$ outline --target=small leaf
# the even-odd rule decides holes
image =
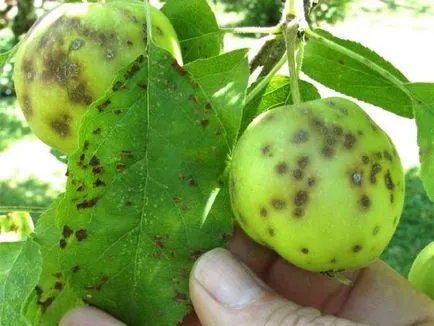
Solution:
[[[433,202],[434,200],[434,83],[414,83],[405,85],[411,91],[414,98],[414,109],[417,127],[418,129],[418,143],[420,151],[421,172],[420,173],[423,184],[428,195]]]
[[[198,60],[185,66],[185,68],[193,77],[201,87],[211,100],[209,104],[214,108],[223,124],[227,133],[227,136],[230,147],[234,145],[240,126],[247,87],[249,74],[249,70],[247,56],[247,49],[238,50],[207,59]]]
[[[123,71],[106,96],[93,104],[83,118],[80,133],[80,149],[68,158],[68,179],[66,192],[58,207],[57,211],[45,216],[37,230],[44,256],[44,270],[39,287],[49,305],[39,306],[38,314],[42,325],[55,325],[70,306],[87,303],[102,309],[130,325],[176,325],[190,309],[188,290],[188,276],[195,259],[203,252],[226,244],[226,237],[232,232],[231,209],[227,187],[220,180],[229,150],[226,127],[219,118],[221,108],[232,106],[222,100],[215,109],[212,103],[215,91],[221,91],[222,98],[231,99],[222,89],[209,82],[205,75],[197,80],[164,51],[150,44],[147,58],[142,56]]]
[[[18,50],[20,45],[20,43],[19,43],[14,46],[14,47],[7,51],[2,53],[0,53],[0,68],[4,66],[15,54]]]
[[[38,282],[41,271],[42,262],[39,245],[30,238],[26,241],[13,243],[0,243],[0,325],[5,326],[12,326],[31,325],[27,319],[23,315],[24,306],[26,301]]]
[[[363,62],[356,60],[348,55],[331,48],[328,44],[311,38],[305,47],[304,58],[302,69],[308,76],[333,89],[342,93],[383,108],[398,115],[406,117],[413,117],[412,102],[408,95],[396,84],[408,82],[404,75],[390,63],[371,50],[356,42],[340,39],[325,31],[321,30],[315,30],[315,32],[331,42],[343,47],[348,50],[363,57]],[[396,79],[395,83],[385,78],[371,67],[376,66],[384,70],[390,74]]]
[[[165,4],[162,10],[170,20],[176,31],[179,39],[183,55],[183,60],[185,64],[203,58],[207,58],[219,55],[223,45],[223,34],[219,29],[215,16],[208,4],[206,0],[192,0],[186,1],[172,0],[168,0]]]
[[[279,75],[274,75],[267,86],[244,108],[244,112],[241,131],[244,131],[253,119],[261,113],[273,108],[287,104],[293,104],[292,96],[290,86],[290,77]],[[303,80],[299,80],[299,84],[301,96],[304,102],[305,102],[322,98],[321,97],[317,89],[311,84]],[[250,86],[249,90],[253,89],[262,79],[258,79],[255,83]]]

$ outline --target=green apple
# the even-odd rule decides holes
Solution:
[[[433,241],[420,251],[413,263],[408,276],[408,279],[414,286],[434,300],[434,241]]]
[[[90,104],[101,96],[111,85],[118,72],[138,56],[144,53],[147,45],[147,33],[144,3],[130,0],[110,2],[106,4],[94,3],[69,3],[61,5],[44,16],[29,30],[17,54],[14,72],[14,82],[19,103],[32,130],[43,142],[66,153],[72,153],[78,146],[78,130],[81,118]],[[167,17],[155,8],[151,7],[151,20],[153,43],[169,52],[182,64],[181,53],[176,33]]]
[[[357,104],[342,98],[329,98],[300,104],[272,109],[258,116],[243,133],[233,152],[230,168],[230,191],[233,210],[240,225],[251,238],[271,248],[288,261],[304,269],[316,272],[333,272],[359,268],[367,265],[380,255],[392,237],[402,212],[404,196],[404,174],[400,159],[390,139],[368,116]]]

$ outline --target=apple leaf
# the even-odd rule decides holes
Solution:
[[[225,179],[221,177],[225,168],[225,161],[230,149],[227,128],[221,116],[226,107],[234,119],[240,121],[242,112],[233,108],[232,98],[224,92],[246,93],[248,73],[242,78],[234,76],[240,73],[239,67],[248,65],[244,50],[226,54],[222,64],[235,67],[222,75],[214,75],[213,83],[205,73],[197,77],[179,65],[164,51],[150,44],[147,57],[141,56],[123,71],[106,96],[93,104],[84,116],[80,132],[80,148],[68,160],[68,178],[66,192],[55,210],[43,217],[37,228],[44,259],[44,270],[39,284],[40,302],[38,316],[41,325],[56,325],[63,314],[74,305],[90,304],[106,311],[130,325],[176,325],[190,310],[188,290],[189,271],[198,255],[217,246],[224,246],[232,230],[232,213]],[[234,89],[221,87],[228,79],[237,81]],[[212,73],[214,60],[202,64],[205,71]]]
[[[340,39],[325,31],[317,29],[314,32],[330,42],[348,50],[347,54],[330,47],[330,43],[310,38],[305,48],[302,70],[311,78],[337,91],[347,95],[372,104],[404,117],[413,117],[413,113],[412,100],[399,85],[409,82],[401,72],[379,55],[371,50],[356,42],[347,40]],[[379,68],[383,70],[395,78],[395,83],[381,75],[378,71]],[[363,59],[359,60],[355,60],[348,52],[353,53]],[[378,67],[378,70],[371,68],[374,66]]]
[[[252,120],[261,113],[273,108],[287,104],[293,104],[292,96],[290,86],[290,79],[288,76],[274,75],[266,87],[254,98],[248,103],[244,109],[241,131],[245,130]],[[301,96],[304,102],[305,102],[322,98],[315,86],[303,80],[299,80],[299,84]],[[249,89],[253,89],[262,78],[251,85]]]
[[[200,59],[185,66],[185,69],[194,76],[195,80],[200,84],[203,91],[210,96],[210,103],[215,109],[226,130],[228,142],[231,148],[235,143],[240,126],[246,92],[248,81],[249,70],[247,57],[248,51],[244,49],[240,49],[229,53],[207,59]]]
[[[187,1],[171,0],[167,0],[162,10],[170,20],[176,31],[179,39],[182,51],[184,63],[188,63],[203,58],[207,58],[219,55],[222,49],[223,43],[223,34],[219,28],[214,14],[208,4],[206,0],[191,0]]]
[[[12,326],[31,325],[27,319],[23,315],[24,306],[27,300],[34,289],[40,277],[42,262],[39,246],[32,238],[28,238],[26,241],[6,243],[0,243],[0,325],[5,326]]]
[[[418,143],[420,151],[421,172],[420,172],[422,181],[426,191],[431,200],[434,201],[434,83],[413,83],[405,85],[411,92],[414,98],[414,109],[416,122],[418,130]]]

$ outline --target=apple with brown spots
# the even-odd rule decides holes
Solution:
[[[252,122],[241,137],[233,153],[230,170],[230,191],[233,210],[240,225],[254,240],[271,248],[288,261],[304,269],[317,272],[332,272],[359,268],[367,265],[380,255],[392,237],[402,212],[404,196],[404,174],[400,159],[391,140],[358,105],[348,100],[336,97],[276,108],[263,113]]]
[[[14,75],[15,86],[19,103],[32,130],[43,142],[66,153],[72,153],[78,146],[78,130],[81,118],[90,104],[103,95],[110,86],[119,71],[141,54],[146,53],[147,33],[144,2],[131,1],[116,1],[105,4],[97,3],[69,3],[61,5],[44,16],[29,30],[17,54]],[[171,53],[182,64],[180,48],[175,31],[167,17],[157,9],[151,8],[152,37],[155,44]]]

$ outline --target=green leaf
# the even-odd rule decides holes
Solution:
[[[39,325],[57,325],[60,319],[66,312],[74,307],[84,304],[81,297],[76,294],[61,269],[62,250],[59,250],[59,235],[64,231],[60,229],[58,219],[58,212],[59,206],[65,195],[60,195],[54,203],[50,206],[48,210],[41,215],[37,223],[35,240],[39,243],[41,249],[42,259],[42,272],[41,277],[30,301],[27,307],[25,316],[34,326]]]
[[[147,59],[142,56],[126,69],[106,97],[93,104],[85,115],[80,132],[80,149],[68,159],[68,179],[66,192],[57,209],[43,218],[37,229],[44,255],[44,270],[39,287],[44,299],[53,298],[39,313],[41,325],[56,325],[73,300],[78,305],[89,303],[106,311],[130,325],[176,325],[189,310],[188,279],[190,269],[199,254],[212,248],[225,245],[227,236],[232,232],[231,210],[227,187],[220,179],[229,150],[226,128],[212,102],[214,94],[199,80],[195,80],[165,52],[150,44]],[[56,289],[57,281],[62,284]]]
[[[308,76],[333,89],[342,93],[372,104],[404,117],[413,117],[412,102],[410,98],[400,86],[401,84],[408,82],[405,76],[390,63],[371,50],[356,42],[340,39],[325,31],[321,30],[313,31],[318,34],[330,42],[339,46],[347,50],[347,54],[330,47],[330,44],[322,41],[310,38],[305,48],[304,57],[302,69]],[[378,72],[379,68],[391,76],[395,81],[394,83]],[[357,56],[364,58],[358,61],[348,54],[353,53]]]
[[[287,104],[293,104],[292,96],[290,86],[290,77],[279,75],[274,75],[267,86],[244,108],[244,114],[242,122],[241,132],[245,130],[252,120],[261,113],[273,108]],[[299,80],[300,93],[302,98],[305,102],[313,100],[320,99],[321,97],[317,89],[311,84],[303,80]],[[250,86],[249,90],[253,89],[262,78],[256,81],[255,83]]]
[[[414,106],[415,117],[418,130],[418,143],[420,151],[420,155],[421,169],[420,173],[423,184],[428,195],[433,202],[434,200],[434,83],[413,83],[406,85],[415,99]]]
[[[241,49],[218,56],[207,59],[198,60],[185,66],[185,68],[193,77],[201,87],[202,91],[209,96],[211,104],[217,113],[219,118],[225,127],[230,148],[234,145],[240,128],[241,121],[245,97],[248,83],[249,69],[247,57],[248,51],[244,49]]]
[[[5,326],[12,326],[31,325],[27,319],[23,315],[23,310],[27,299],[35,287],[39,279],[42,263],[39,245],[30,238],[26,241],[13,243],[0,243],[0,325]]]
[[[223,34],[219,28],[214,14],[208,4],[206,0],[192,0],[186,1],[172,0],[168,0],[165,4],[162,10],[170,20],[176,31],[179,39],[183,55],[184,64],[203,58],[207,58],[219,55],[222,49],[223,43]]]
[[[0,68],[4,66],[15,54],[17,52],[20,45],[20,43],[18,43],[11,49],[5,52],[1,53],[0,54]]]

